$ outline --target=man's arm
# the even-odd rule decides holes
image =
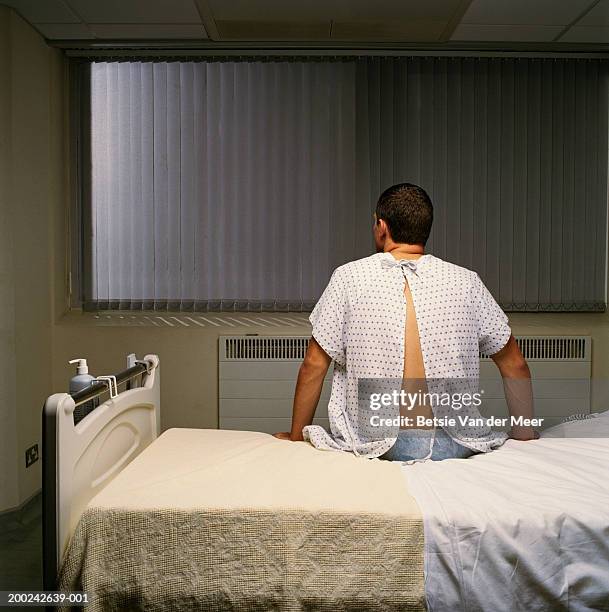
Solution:
[[[296,441],[303,441],[302,429],[312,423],[315,412],[321,393],[324,378],[328,370],[331,360],[315,339],[311,337],[303,362],[300,367],[296,385],[293,408],[291,432],[276,433],[274,437]]]
[[[513,336],[510,336],[509,340],[501,350],[491,356],[498,368],[503,379],[504,389],[509,412],[511,417],[523,417],[527,419],[533,418],[533,399],[530,370]],[[532,427],[513,425],[510,431],[510,437],[519,440],[530,440],[538,437]]]

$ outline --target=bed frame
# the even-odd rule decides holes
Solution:
[[[130,462],[158,436],[160,428],[160,384],[158,355],[148,355],[142,360],[136,360],[134,355],[129,355],[127,369],[72,396],[66,393],[51,395],[44,404],[43,415],[43,582],[45,590],[56,590],[58,573],[63,556],[80,517],[90,500]],[[73,415],[75,407],[109,392],[111,396],[75,425]],[[141,379],[141,386],[132,389],[135,379]],[[126,384],[126,389],[118,394],[118,386]]]

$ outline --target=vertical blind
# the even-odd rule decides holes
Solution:
[[[434,201],[435,221],[427,251],[477,271],[506,310],[601,310],[605,308],[607,183],[607,69],[604,61],[571,59],[421,58],[369,58],[345,61],[134,62],[93,62],[90,67],[90,188],[87,198],[83,300],[86,309],[310,310],[337,264],[370,254],[372,213],[380,191],[399,181],[422,184]]]
[[[355,181],[355,64],[338,62],[169,62],[110,62],[91,65],[91,133],[92,177],[91,200],[91,285],[87,301],[92,308],[161,308],[195,310],[298,310],[311,308],[328,280],[329,271],[358,252],[359,216],[353,206]]]
[[[476,270],[504,309],[511,311],[605,310],[607,222],[608,65],[606,61],[582,59],[417,58],[371,59],[361,63],[358,70],[359,85],[367,92],[366,124],[368,131],[371,199],[385,187],[406,180],[423,185],[435,204],[435,219],[428,250],[438,256]]]

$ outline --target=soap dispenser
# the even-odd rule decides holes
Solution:
[[[78,358],[69,361],[69,364],[77,364],[77,374],[70,379],[69,388],[70,396],[86,388],[90,387],[95,377],[89,374],[87,360],[82,358]],[[99,403],[95,400],[91,400],[76,407],[74,414],[74,423],[76,424],[91,412]]]

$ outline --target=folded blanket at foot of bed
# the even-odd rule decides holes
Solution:
[[[349,454],[317,451],[307,444],[281,441],[261,433],[176,429],[167,431],[118,475],[91,503],[81,518],[64,559],[60,577],[61,590],[85,590],[91,598],[86,610],[320,610],[425,610],[423,520],[396,464],[359,459]]]

